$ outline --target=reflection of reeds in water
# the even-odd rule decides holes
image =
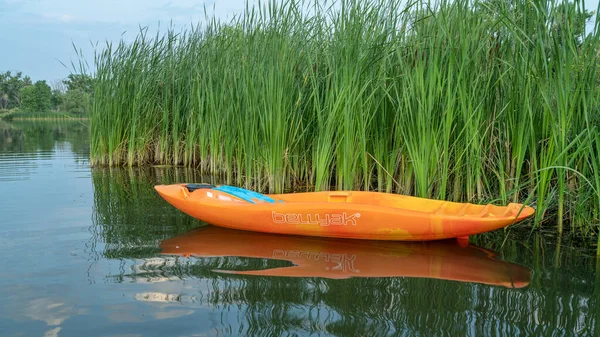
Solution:
[[[126,280],[161,280],[186,280],[186,284],[194,284],[193,289],[180,292],[159,292],[140,294],[140,300],[170,302],[177,305],[210,307],[221,312],[222,319],[215,329],[226,336],[238,331],[243,335],[280,335],[294,331],[299,333],[322,332],[343,336],[370,335],[394,336],[401,333],[431,335],[439,335],[441,330],[449,335],[550,335],[559,328],[568,335],[593,336],[597,331],[600,303],[593,285],[594,260],[564,247],[558,254],[559,264],[557,269],[555,251],[540,237],[535,245],[548,249],[548,253],[529,251],[528,245],[512,241],[502,249],[502,259],[518,261],[533,268],[533,276],[527,288],[517,289],[466,282],[456,282],[424,278],[393,277],[383,278],[355,278],[339,280],[316,277],[291,278],[287,277],[222,274],[214,270],[264,270],[291,266],[291,262],[234,256],[219,256],[240,254],[234,239],[229,246],[208,238],[204,240],[199,235],[187,243],[197,242],[196,247],[202,247],[204,241],[214,247],[223,246],[210,257],[198,257],[200,250],[189,257],[164,256],[160,259],[147,259],[148,263],[138,267],[139,275],[128,275]],[[184,256],[191,252],[181,239],[184,235],[163,241],[163,250],[179,246]],[[257,246],[266,246],[265,241],[257,240]],[[392,265],[389,269],[402,269],[402,265]],[[487,243],[493,246],[502,245],[500,241]],[[362,243],[357,243],[357,259]],[[280,243],[285,246],[286,237],[281,237]],[[465,263],[459,259],[454,258],[457,264]],[[482,258],[491,252],[482,251]]]
[[[0,152],[15,152],[20,149],[24,139],[24,135],[23,131],[15,128],[8,124],[4,123],[0,121]]]
[[[204,178],[192,169],[163,168],[133,169],[92,169],[92,180],[94,188],[94,224],[93,228],[96,238],[92,241],[106,243],[106,248],[103,254],[109,258],[142,258],[151,256],[157,252],[157,247],[161,240],[198,226],[200,222],[177,211],[167,204],[155,193],[153,186],[157,184],[170,183],[185,181],[206,181],[210,182],[210,178]]]
[[[0,181],[16,181],[29,179],[32,173],[40,167],[45,160],[51,160],[55,158],[71,158],[76,162],[85,164],[89,158],[89,134],[87,126],[71,122],[31,122],[22,123],[18,122],[6,123],[0,121]]]
[[[443,330],[449,336],[467,336],[520,335],[524,330],[526,335],[550,335],[559,328],[568,335],[594,336],[600,307],[589,284],[576,276],[564,277],[570,271],[560,270],[539,271],[535,273],[542,281],[525,289],[512,289],[467,283],[459,283],[429,279],[397,278],[355,278],[344,280],[334,280],[319,278],[287,278],[234,275],[224,275],[211,271],[218,268],[237,269],[268,267],[261,262],[254,262],[234,257],[224,258],[180,258],[172,267],[156,271],[157,274],[168,274],[172,281],[182,278],[191,289],[178,292],[152,292],[139,295],[140,300],[169,302],[179,307],[208,307],[219,313],[221,319],[214,327],[224,335],[256,335],[283,335],[292,331],[302,334],[312,331],[344,336],[369,335],[395,336],[401,332],[410,334],[437,335]],[[560,280],[561,286],[551,284],[553,280]]]
[[[12,122],[10,123],[0,122],[0,152],[9,152],[22,154],[33,153],[40,151],[52,151],[57,143],[61,143],[65,142],[70,144],[71,151],[76,154],[78,158],[88,158],[89,154],[89,130],[87,126],[78,122],[68,121],[54,121],[50,122],[30,121],[28,122]]]
[[[527,288],[516,289],[480,284],[421,278],[355,278],[340,280],[315,277],[294,278],[223,274],[214,270],[260,270],[291,266],[289,261],[230,256],[200,257],[183,257],[159,255],[161,243],[177,237],[200,224],[166,204],[153,192],[152,185],[185,181],[212,181],[193,170],[169,168],[144,169],[96,169],[92,171],[95,197],[94,226],[96,234],[93,244],[107,243],[99,253],[109,260],[122,261],[122,267],[105,276],[107,282],[153,283],[133,297],[141,301],[156,301],[181,307],[209,307],[221,318],[214,325],[220,335],[276,335],[318,333],[343,336],[372,335],[391,336],[405,334],[437,335],[443,332],[449,335],[552,335],[558,328],[567,335],[592,336],[599,333],[600,301],[597,295],[600,283],[594,283],[594,266],[592,259],[563,246],[558,255],[543,236],[536,236],[526,243],[510,240],[503,244],[503,234],[476,237],[477,244],[497,250],[501,260],[515,261],[533,270],[531,281]]]

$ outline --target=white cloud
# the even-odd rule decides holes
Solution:
[[[159,320],[163,319],[167,319],[176,318],[193,314],[195,312],[192,310],[170,310],[172,311],[167,311],[157,312],[153,314],[154,318]]]
[[[44,337],[57,337],[59,332],[60,332],[62,328],[61,327],[57,327],[52,329],[51,329],[45,332]]]
[[[70,22],[75,20],[76,18],[69,14],[46,13],[45,13],[44,14],[43,12],[41,16],[49,20],[56,20],[62,22]]]
[[[179,294],[172,294],[157,292],[147,292],[135,294],[134,298],[139,301],[152,302],[167,302],[165,303],[179,302],[181,295]]]

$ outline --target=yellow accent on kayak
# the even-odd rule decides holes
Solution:
[[[213,188],[199,188],[190,192],[185,184],[155,186],[156,191],[168,202],[181,211],[197,219],[220,227],[269,233],[340,238],[405,241],[427,241],[463,237],[496,230],[523,220],[534,214],[534,209],[520,204],[512,203],[506,206],[480,205],[434,200],[380,192],[351,191],[274,194],[263,196],[276,202],[267,202],[260,200],[249,201],[235,195]]]

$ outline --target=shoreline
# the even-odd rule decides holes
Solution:
[[[46,117],[42,118],[34,117],[17,117],[19,118],[3,119],[1,120],[10,121],[19,121],[30,120],[34,120],[41,121],[39,120],[48,121],[52,121],[61,120],[59,121],[68,120],[78,121],[81,120],[87,120],[91,119],[87,117],[83,118],[65,117],[62,118],[58,117]]]

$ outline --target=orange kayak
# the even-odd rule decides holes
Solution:
[[[222,270],[214,270],[221,273],[245,275],[291,277],[318,277],[334,279],[381,277],[408,277],[438,279],[485,284],[515,288],[523,288],[530,284],[531,271],[524,266],[497,260],[494,252],[468,244],[461,247],[457,240],[448,240],[437,242],[394,242],[343,240],[279,235],[233,230],[210,226],[206,226],[183,235],[163,241],[160,246],[161,254],[202,257],[233,257],[258,258],[290,261],[294,265],[278,268],[240,271]]]
[[[534,209],[524,205],[512,203],[507,206],[481,205],[434,200],[387,193],[355,191],[317,192],[266,195],[235,187],[223,185],[217,186],[206,184],[175,184],[155,186],[156,191],[168,202],[181,211],[200,220],[220,227],[269,233],[325,237],[401,241],[422,241],[464,237],[503,228],[533,215]]]

